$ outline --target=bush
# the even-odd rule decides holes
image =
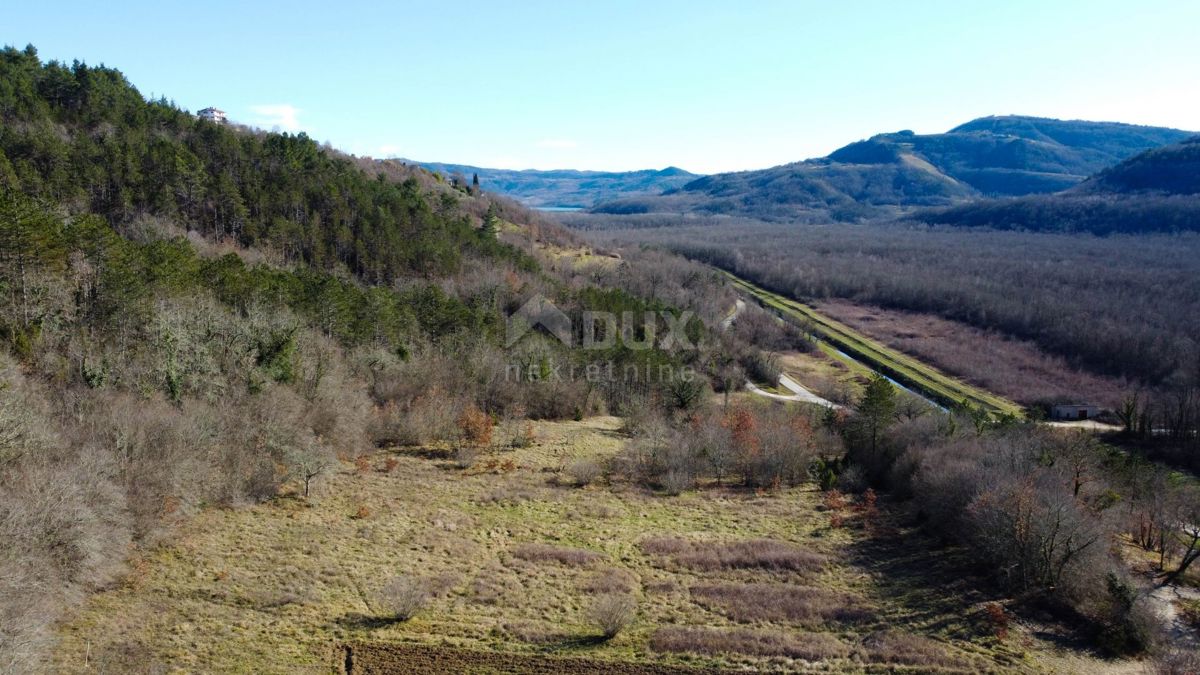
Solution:
[[[1140,654],[1149,650],[1159,641],[1161,630],[1160,621],[1132,584],[1119,574],[1110,571],[1105,580],[1107,595],[1102,604],[1107,605],[1106,616],[1102,619],[1098,640],[1101,647],[1111,654],[1118,655]]]
[[[611,639],[620,633],[635,617],[637,609],[637,604],[633,596],[621,593],[603,593],[594,598],[590,611],[590,619],[601,629],[603,636],[607,639]]]
[[[455,449],[455,464],[461,469],[466,469],[471,467],[479,457],[480,453],[479,447],[471,444],[458,444]]]
[[[865,473],[859,465],[855,464],[851,464],[845,467],[837,477],[837,487],[841,492],[846,493],[857,494],[863,492],[868,486]]]
[[[406,621],[412,618],[424,608],[431,595],[429,582],[422,578],[404,575],[394,577],[386,583],[379,593],[379,604],[387,616],[397,621]]]
[[[603,468],[596,460],[589,458],[577,458],[569,462],[566,468],[566,472],[571,478],[575,485],[582,487],[591,484],[603,475]]]
[[[669,495],[675,496],[694,487],[696,483],[695,478],[691,472],[685,470],[673,469],[668,469],[661,479],[661,484],[664,491]]]
[[[457,421],[458,427],[466,443],[479,447],[490,445],[492,437],[493,422],[490,416],[473,405],[467,405],[460,414]]]

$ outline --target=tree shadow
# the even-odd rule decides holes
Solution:
[[[932,632],[967,641],[985,639],[993,630],[982,609],[986,604],[997,602],[1018,613],[1032,637],[1069,649],[1096,653],[1088,626],[1077,616],[1064,616],[1062,609],[1044,603],[1039,595],[1010,597],[972,557],[967,547],[948,543],[920,530],[909,514],[896,514],[882,519],[869,535],[846,548],[847,560],[856,567],[868,572],[875,581],[877,595],[885,597],[894,609],[887,618],[890,622],[922,632]]]

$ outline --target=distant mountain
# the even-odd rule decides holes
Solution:
[[[657,195],[664,191],[680,187],[700,177],[675,166],[660,170],[644,170],[624,172],[609,172],[574,170],[510,170],[431,162],[411,162],[447,176],[460,175],[469,180],[478,174],[482,189],[511,197],[529,206],[540,208],[588,208],[598,203],[624,198]]]
[[[693,212],[723,213],[779,220],[810,218],[849,220],[881,216],[920,206],[946,206],[987,197],[1053,193],[1076,185],[1092,174],[1142,151],[1185,139],[1190,132],[1117,123],[1060,120],[1026,117],[983,117],[941,134],[919,135],[909,131],[882,134],[845,146],[826,157],[760,170],[707,176],[655,197],[628,198],[600,205],[593,210],[606,213]]]
[[[1073,188],[1055,194],[1030,196],[1014,199],[987,200],[951,208],[917,212],[914,217],[927,223],[1039,231],[1086,232],[1095,234],[1200,231],[1200,135],[1179,143],[1146,151],[1102,171]]]

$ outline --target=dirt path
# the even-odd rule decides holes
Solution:
[[[722,320],[721,325],[721,330],[728,330],[732,325],[736,319],[745,309],[746,305],[745,301],[739,298],[737,299],[733,310],[727,317]]]
[[[809,390],[786,374],[781,374],[778,384],[792,394],[775,394],[762,389],[751,382],[747,382],[746,388],[753,393],[776,400],[812,403],[829,408],[841,409],[843,407],[819,396]],[[721,323],[722,330],[730,329],[738,316],[745,310],[746,304],[744,300],[739,298],[730,314]]]
[[[776,400],[804,402],[816,404],[829,408],[840,409],[844,407],[832,402],[815,394],[798,383],[786,374],[781,374],[778,384],[792,393],[788,395],[771,393],[763,390],[752,383],[747,382],[747,389],[755,394]]]
[[[1200,589],[1168,585],[1155,587],[1147,596],[1153,610],[1163,623],[1168,634],[1172,645],[1176,646],[1192,648],[1200,647],[1200,641],[1197,637],[1197,633],[1181,614],[1176,603],[1185,600],[1200,600]]]

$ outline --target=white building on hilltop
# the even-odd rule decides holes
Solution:
[[[199,111],[198,114],[199,118],[214,122],[215,123],[222,124],[226,122],[226,112],[214,107],[209,107]]]

